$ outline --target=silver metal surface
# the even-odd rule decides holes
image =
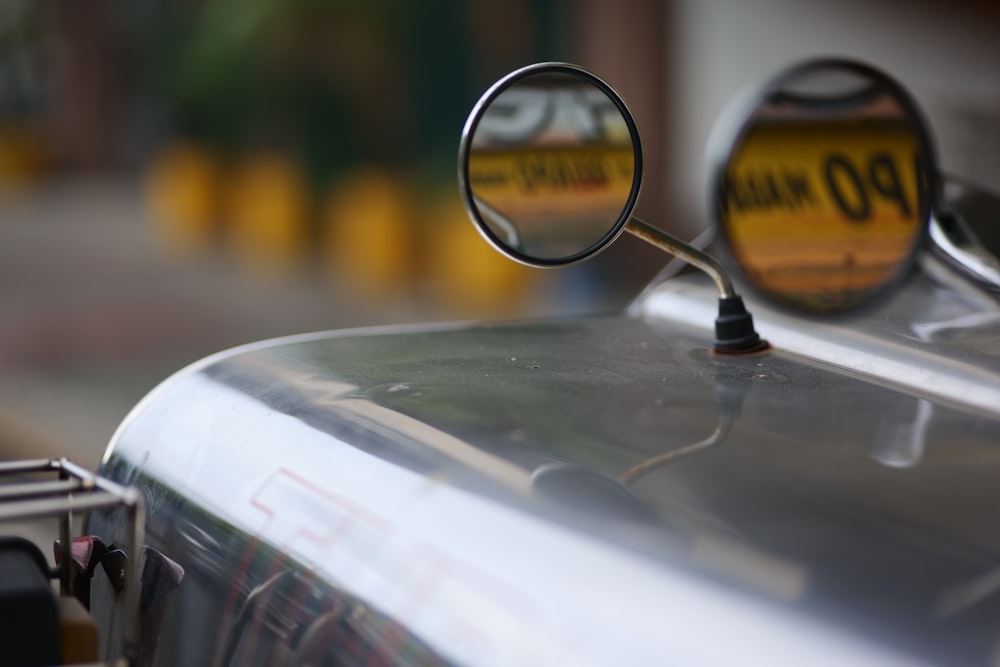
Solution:
[[[714,355],[705,345],[706,317],[684,311],[712,287],[683,279],[651,292],[631,316],[511,325],[336,333],[267,342],[212,357],[176,375],[143,401],[121,427],[102,465],[106,475],[143,490],[149,510],[149,544],[183,565],[190,575],[169,600],[156,664],[200,664],[219,651],[249,594],[283,569],[304,572],[324,603],[305,608],[318,619],[333,603],[366,610],[365,637],[400,636],[439,662],[465,664],[724,664],[760,660],[773,664],[981,664],[998,643],[999,590],[982,583],[1000,562],[1000,535],[990,519],[1000,500],[1000,414],[975,395],[988,384],[989,369],[968,381],[969,395],[950,396],[871,366],[826,357],[826,347],[862,349],[880,336],[817,326],[816,348],[785,346],[778,318],[754,311],[776,349],[752,356]],[[944,354],[946,327],[921,340],[912,327],[882,345],[899,351],[898,366]],[[915,283],[916,294],[893,307],[937,313],[939,325],[955,310],[947,293],[938,304],[931,286]],[[615,477],[708,438],[716,444],[671,461],[626,488]],[[295,631],[238,637],[239,650],[296,651]],[[932,371],[960,382],[978,347],[964,343],[954,365],[941,361]],[[711,438],[720,422],[730,424],[724,438]],[[872,320],[895,322],[892,307]]]
[[[995,344],[1000,336],[1000,303],[966,284],[949,285],[928,274],[935,271],[932,257],[923,257],[924,271],[915,273],[890,301],[851,317],[807,318],[757,302],[751,306],[760,331],[776,348],[862,376],[868,381],[901,389],[910,395],[994,416],[1000,414],[1000,351]],[[711,289],[701,281],[688,276],[663,283],[631,308],[637,316],[682,322],[701,328],[712,314]]]

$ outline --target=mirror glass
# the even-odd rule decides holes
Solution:
[[[723,237],[746,278],[755,288],[789,305],[819,311],[840,310],[862,305],[895,284],[909,269],[927,230],[934,181],[933,150],[926,127],[911,97],[889,77],[866,66],[844,61],[822,61],[795,68],[768,84],[738,125],[718,168],[716,211]]]
[[[460,149],[460,178],[465,205],[483,236],[502,252],[519,261],[538,266],[559,265],[579,261],[601,250],[623,230],[637,199],[641,175],[641,152],[636,124],[619,96],[605,83],[588,72],[570,65],[547,63],[518,70],[496,83],[478,102],[466,124]]]

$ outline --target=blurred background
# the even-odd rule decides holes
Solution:
[[[114,429],[137,400],[171,372],[209,353],[262,338],[316,330],[418,321],[563,315],[619,311],[668,258],[627,236],[591,263],[555,272],[520,267],[497,255],[479,238],[461,208],[455,181],[457,142],[465,116],[488,84],[511,69],[539,60],[566,60],[586,66],[620,90],[640,124],[647,166],[638,214],[687,239],[704,229],[703,149],[715,118],[742,87],[808,55],[839,55],[868,59],[910,86],[934,124],[945,169],[1000,190],[1000,9],[995,2],[730,0],[127,0],[0,0],[0,458],[65,455],[94,466]]]

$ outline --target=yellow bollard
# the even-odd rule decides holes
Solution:
[[[402,177],[387,170],[374,167],[360,167],[334,185],[326,199],[322,215],[323,238],[322,257],[327,273],[338,286],[361,298],[384,300],[398,296],[409,297],[415,256],[413,227],[415,204],[410,188]]]
[[[181,254],[198,254],[212,248],[217,241],[220,212],[220,191],[222,176],[220,161],[210,151],[192,143],[180,142],[171,145],[156,155],[146,170],[144,188],[147,207],[158,238],[170,249]]]
[[[253,270],[270,275],[286,273],[296,268],[303,260],[309,236],[310,190],[302,170],[292,159],[277,153],[261,153],[245,158],[237,167],[227,181],[225,200],[225,214],[228,239],[237,258]]]
[[[440,193],[430,203],[427,209],[425,224],[427,258],[426,267],[437,299],[452,317],[505,317],[521,315],[526,310],[528,292],[537,281],[539,270],[521,265],[503,256],[491,247],[478,233],[469,219],[457,193]]]

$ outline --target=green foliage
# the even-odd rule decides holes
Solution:
[[[173,132],[237,154],[252,148],[276,149],[298,156],[319,184],[358,161],[408,167],[418,162],[448,163],[449,176],[459,127],[476,96],[488,84],[477,67],[479,42],[469,32],[470,6],[458,0],[415,2],[408,0],[205,0],[189,2],[149,3],[143,12],[131,11],[141,18],[133,33],[134,77],[141,93],[153,98]],[[545,51],[536,43],[526,62]],[[537,7],[552,4],[545,0],[527,3],[541,14]]]

